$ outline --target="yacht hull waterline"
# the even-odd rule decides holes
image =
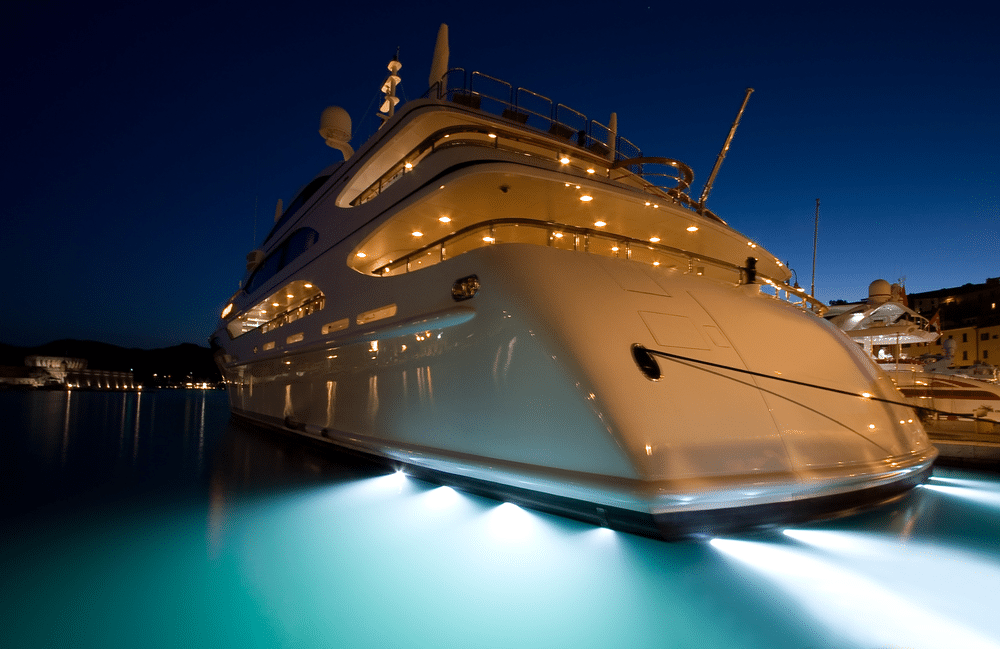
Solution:
[[[621,164],[620,140],[602,149],[518,118],[527,111],[512,101],[492,113],[470,105],[442,81],[434,95],[403,105],[361,149],[319,176],[305,200],[295,199],[250,264],[242,289],[232,297],[212,341],[235,414],[257,423],[380,459],[416,477],[629,532],[671,538],[800,521],[846,513],[894,498],[926,478],[936,454],[911,408],[886,402],[902,400],[889,379],[841,333],[807,308],[807,302],[776,298],[789,274],[778,261],[680,192],[664,193]],[[642,369],[633,352],[636,345],[690,359],[658,362],[656,376]],[[781,384],[740,370],[797,379],[804,385]],[[835,387],[850,394],[823,392],[804,383]]]

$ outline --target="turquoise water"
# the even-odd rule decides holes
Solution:
[[[883,510],[820,525],[706,542],[668,543],[622,534],[431,485],[231,422],[222,392],[151,392],[147,393],[0,393],[0,414],[8,449],[4,456],[4,535],[1,646],[9,647],[762,647],[775,648],[1000,647],[1000,617],[995,614],[1000,571],[1000,480],[996,474],[937,468],[929,484]]]

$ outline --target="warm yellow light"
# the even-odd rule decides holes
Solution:
[[[419,231],[414,231],[411,233],[413,237],[422,237],[423,235],[423,233]]]
[[[588,202],[593,200],[593,197],[589,195],[582,195],[584,196],[580,196],[580,200],[584,202]]]
[[[655,208],[659,208],[659,205],[658,204],[654,204],[653,207]]]
[[[222,319],[228,316],[232,311],[234,307],[233,303],[229,303],[224,309],[221,315]]]
[[[440,216],[438,220],[442,223],[447,223],[451,222],[451,218],[447,216]]]
[[[864,398],[868,399],[872,397],[873,396],[872,394],[867,392],[864,392],[860,395]]]
[[[660,264],[660,262],[656,261],[657,262],[653,262],[654,267],[655,266],[659,266]]]
[[[660,240],[660,238],[658,237],[652,237],[648,240],[653,243],[658,243]]]
[[[310,283],[307,283],[303,285],[305,286],[303,287],[307,288],[311,288],[314,286]]]
[[[278,302],[274,302],[273,304],[272,302],[272,306],[277,307],[279,306],[279,303]]]
[[[294,298],[294,295],[292,294],[286,294],[286,298],[290,299]]]
[[[646,203],[645,201],[645,205],[650,207],[651,203],[647,201]]]
[[[360,258],[364,258],[367,256],[366,253],[362,252],[358,252],[357,254],[356,252],[356,256]]]
[[[497,137],[497,135],[493,133],[489,133],[488,136],[488,137],[492,139],[496,139]]]
[[[585,171],[590,174],[591,174],[595,173],[595,169],[593,168],[589,168]]]
[[[495,239],[492,237],[488,236],[484,236],[482,240],[485,242],[489,243],[493,243]]]
[[[413,165],[409,162],[408,162],[406,163],[405,164],[405,168],[408,169],[412,169]]]
[[[593,224],[597,227],[604,227],[606,226],[606,222],[602,221],[598,220],[600,221],[597,221]]]
[[[557,238],[561,238],[563,237],[563,233],[559,232],[557,232],[553,235]]]
[[[614,246],[610,249],[615,252],[619,251],[619,247],[618,246]]]
[[[698,231],[699,228],[697,226],[693,226],[693,225],[688,227],[685,229],[689,232],[694,232]]]
[[[874,430],[876,428],[875,424],[869,424],[868,427],[869,429]]]
[[[567,187],[569,187],[572,185],[569,183],[565,183],[566,188]]]

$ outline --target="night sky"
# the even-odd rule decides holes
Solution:
[[[681,159],[695,170],[694,196],[699,195],[748,86],[755,90],[707,205],[716,213],[792,266],[804,287],[810,284],[815,198],[821,199],[816,287],[819,299],[862,299],[872,279],[904,279],[909,293],[984,281],[1000,274],[998,177],[1000,136],[1000,43],[985,4],[853,3],[572,2],[568,3],[301,2],[79,3],[18,0],[1,3],[0,22],[3,62],[0,108],[4,129],[0,250],[12,276],[0,312],[0,342],[29,346],[60,338],[83,338],[147,348],[190,342],[206,345],[221,310],[243,275],[246,254],[267,235],[278,197],[288,203],[298,189],[339,156],[317,134],[319,115],[328,104],[344,106],[353,118],[355,150],[375,131],[378,92],[389,60],[399,47],[404,100],[424,93],[438,25],[449,23],[451,66],[477,70],[541,93],[603,122],[616,110],[620,133],[650,154]]]

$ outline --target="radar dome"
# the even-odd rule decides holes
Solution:
[[[353,155],[353,150],[348,143],[351,138],[351,119],[346,110],[337,106],[330,106],[325,109],[321,115],[319,134],[325,139],[328,146],[339,150],[344,153],[345,160]]]
[[[872,304],[880,304],[889,300],[891,296],[891,287],[889,282],[883,279],[879,279],[872,282],[869,287],[869,293],[868,302]]]

